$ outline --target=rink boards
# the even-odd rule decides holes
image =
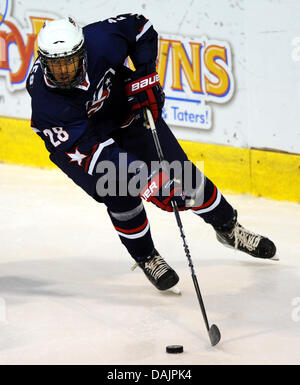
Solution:
[[[280,200],[300,202],[300,155],[285,153],[242,148],[186,141],[179,141],[191,160],[195,163],[199,161],[203,162],[205,174],[224,192],[245,193]],[[32,131],[29,120],[6,118],[0,117],[0,162],[50,168],[55,167],[50,161],[42,140]]]

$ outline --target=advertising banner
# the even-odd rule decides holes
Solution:
[[[300,146],[297,114],[300,98],[299,35],[300,2],[295,0],[245,0],[235,3],[216,0],[208,3],[201,0],[188,5],[178,0],[163,2],[156,0],[146,3],[141,0],[131,0],[129,4],[119,0],[107,2],[90,1],[82,13],[82,1],[62,2],[49,2],[45,0],[0,0],[0,116],[7,117],[29,119],[31,114],[30,99],[25,89],[26,78],[37,54],[36,37],[45,21],[71,15],[82,26],[120,14],[131,12],[144,14],[152,23],[159,35],[157,70],[166,96],[163,116],[178,139],[224,145],[242,148],[259,148],[285,151],[300,154]],[[127,65],[133,66],[129,59]]]
[[[229,43],[224,41],[210,40],[204,37],[196,37],[186,38],[175,35],[163,35],[159,36],[159,48],[157,68],[166,97],[166,101],[163,116],[169,125],[188,127],[206,130],[212,128],[212,109],[208,102],[217,103],[226,103],[232,96],[234,89],[234,81],[232,73],[231,54]],[[35,11],[28,11],[25,17],[27,21],[27,26],[21,25],[13,16],[11,10],[12,0],[7,0],[2,6],[1,13],[0,36],[0,78],[5,79],[5,87],[1,88],[0,97],[1,115],[13,117],[30,118],[30,108],[26,102],[27,96],[25,90],[26,79],[33,62],[37,56],[37,47],[36,38],[45,20],[52,20],[60,16],[39,10]],[[15,109],[16,101],[19,106]],[[132,67],[130,61],[128,65]]]
[[[159,42],[158,71],[162,85],[166,95],[166,103],[164,113],[164,117],[169,124],[176,126],[182,126],[195,128],[208,129],[212,128],[212,109],[208,102],[217,103],[225,103],[231,99],[234,89],[234,81],[232,71],[231,53],[229,43],[224,41],[209,40],[204,37],[195,37],[185,38],[174,35],[170,36],[162,35]]]

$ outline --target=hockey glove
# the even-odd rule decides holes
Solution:
[[[179,211],[186,210],[190,207],[186,207],[185,195],[180,184],[172,179],[170,179],[169,175],[164,171],[156,171],[149,177],[146,185],[141,190],[139,196],[145,200],[153,203],[160,208],[165,211],[172,212],[173,208],[171,204],[171,200],[173,199],[176,201]]]
[[[153,73],[137,79],[135,80],[129,80],[129,83],[125,87],[126,92],[131,109],[132,113],[135,115],[136,119],[143,118],[143,108],[147,107],[151,110],[153,117],[154,121],[156,122],[160,115],[165,101],[165,95],[159,82],[159,76],[157,72],[153,72]]]

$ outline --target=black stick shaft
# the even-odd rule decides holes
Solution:
[[[202,313],[206,327],[207,331],[209,331],[209,324],[204,304],[200,290],[196,274],[194,268],[190,253],[188,246],[186,242],[186,239],[183,227],[179,213],[176,201],[172,201],[171,203],[174,210],[175,215],[178,226],[180,230],[181,237],[183,242],[185,252],[188,259],[190,270],[191,268],[191,273],[195,289],[199,303]]]
[[[205,325],[209,335],[212,345],[216,345],[220,339],[220,333],[215,324],[210,328],[204,304],[195,272],[190,253],[186,240],[184,231],[182,223],[176,201],[172,198],[171,202],[175,215],[176,219],[180,232],[186,256],[187,256],[196,293],[198,299]],[[156,129],[153,119],[151,111],[146,107],[146,117],[148,121],[147,128],[151,129],[152,134],[155,145],[160,162],[163,166],[165,160]]]

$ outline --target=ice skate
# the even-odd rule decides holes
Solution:
[[[276,248],[273,242],[267,238],[263,236],[254,233],[246,229],[237,222],[237,213],[235,210],[234,216],[230,222],[226,225],[220,228],[215,228],[218,241],[227,246],[247,253],[254,257],[265,259],[279,260],[279,259],[276,255]]]
[[[154,248],[152,252],[149,256],[137,260],[137,262],[132,269],[133,270],[138,265],[143,271],[152,284],[159,290],[165,290],[173,288],[178,282],[179,278],[177,274],[164,260]]]

